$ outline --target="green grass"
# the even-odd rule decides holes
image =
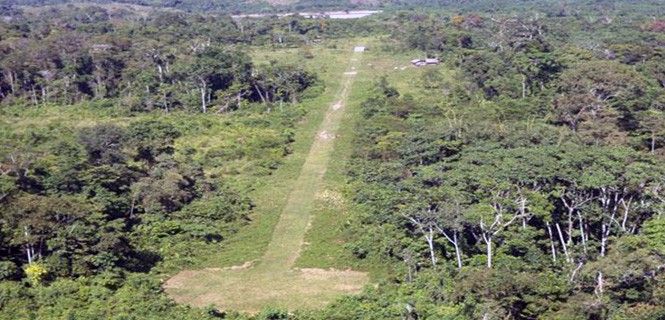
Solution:
[[[252,222],[230,238],[223,242],[219,250],[208,255],[197,267],[225,267],[242,264],[248,261],[258,260],[263,254],[271,239],[275,226],[286,203],[287,198],[298,177],[322,121],[330,104],[341,90],[342,80],[340,76],[348,64],[348,50],[332,50],[324,48],[316,48],[312,50],[315,56],[313,60],[305,60],[306,67],[316,71],[318,65],[329,65],[324,69],[319,69],[317,73],[326,86],[325,92],[318,97],[303,102],[303,107],[308,111],[307,115],[297,126],[294,142],[292,146],[293,153],[287,157],[281,167],[270,176],[261,179],[255,182],[254,189],[250,194],[256,206],[251,218]],[[275,60],[286,62],[298,60],[298,49],[285,49],[283,50],[262,50],[253,52],[252,56],[260,63]]]
[[[197,306],[213,304],[226,309],[256,312],[267,306],[294,309],[317,308],[331,301],[340,295],[359,291],[367,281],[366,273],[347,270],[292,269],[300,254],[305,235],[311,223],[317,198],[324,194],[324,178],[331,159],[336,158],[335,139],[344,116],[347,98],[350,93],[353,76],[343,74],[345,63],[335,61],[341,59],[349,59],[351,45],[344,51],[332,51],[335,59],[331,60],[329,54],[322,54],[330,68],[336,68],[333,74],[327,73],[324,79],[328,85],[326,92],[317,101],[311,101],[313,107],[318,104],[297,132],[295,152],[275,174],[262,183],[252,195],[257,205],[253,223],[227,242],[219,254],[211,254],[206,264],[215,268],[184,271],[169,280],[165,286],[169,294],[177,301]],[[356,70],[362,61],[359,55],[354,56],[347,71]],[[218,268],[232,264],[243,265],[242,267]],[[335,72],[338,80],[331,78]]]
[[[342,122],[335,145],[333,160],[331,161],[324,180],[324,190],[328,190],[325,197],[319,197],[315,205],[314,220],[305,238],[306,245],[296,265],[300,267],[345,269],[350,268],[369,272],[371,278],[376,280],[385,277],[390,271],[385,265],[371,259],[361,260],[353,255],[346,245],[354,240],[354,233],[347,227],[349,218],[354,216],[354,210],[360,210],[351,203],[351,192],[347,177],[348,161],[353,151],[355,120],[359,118],[360,104],[371,96],[375,83],[383,76],[403,94],[409,94],[420,99],[427,99],[432,96],[430,91],[422,87],[420,81],[427,68],[415,68],[410,65],[411,60],[424,54],[415,51],[387,54],[379,50],[371,50],[364,53],[362,71],[358,76],[351,92],[347,111]],[[379,48],[381,39],[366,39],[370,48]],[[443,66],[429,68],[437,68],[445,78],[450,78],[452,74]]]
[[[368,97],[376,76],[364,71],[359,73],[355,81],[346,106],[347,110],[342,120],[335,142],[334,153],[324,179],[323,192],[317,197],[314,210],[312,227],[308,230],[305,240],[306,245],[296,265],[300,267],[325,268],[333,268],[342,269],[350,267],[361,270],[373,270],[372,266],[354,257],[345,245],[353,240],[353,236],[346,227],[352,208],[349,198],[346,173],[348,161],[351,155],[353,147],[355,120],[358,116],[360,103]],[[366,57],[362,61],[372,61]]]

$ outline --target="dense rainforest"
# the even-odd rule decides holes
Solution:
[[[539,19],[509,16],[489,18],[473,14],[449,17],[423,14],[400,15],[392,39],[403,39],[399,44],[428,52],[430,56],[441,58],[459,70],[451,80],[431,69],[424,73],[421,85],[444,98],[423,102],[402,94],[385,79],[377,84],[375,95],[362,104],[354,160],[349,172],[354,185],[354,199],[362,209],[354,225],[363,236],[350,247],[359,258],[375,255],[403,263],[403,278],[384,288],[340,304],[349,311],[340,318],[374,318],[357,310],[381,310],[379,318],[486,319],[662,319],[665,315],[665,260],[663,207],[665,96],[662,20],[610,17],[592,19],[563,13],[551,18]],[[383,309],[385,301],[402,298],[409,308]]]
[[[522,1],[508,1],[500,8],[490,1],[423,1],[424,9],[391,11],[358,20],[308,19],[297,16],[234,19],[223,14],[189,13],[172,9],[230,12],[272,6],[261,2],[249,8],[237,2],[130,1],[170,10],[114,8],[101,5],[12,6],[58,4],[64,1],[3,1],[0,24],[0,319],[216,319],[665,319],[665,17],[658,1],[532,2],[527,11]],[[296,132],[329,84],[320,77],[328,66],[304,67],[318,48],[339,52],[334,42],[357,37],[375,40],[372,54],[399,57],[416,54],[441,60],[441,66],[418,69],[419,78],[399,79],[382,70],[356,107],[351,155],[344,169],[351,215],[337,225],[350,239],[343,247],[358,264],[382,266],[382,273],[358,295],[343,297],[321,310],[285,310],[269,308],[253,315],[215,307],[196,308],[174,303],[162,290],[163,275],[197,264],[254,222],[255,200],[250,192],[280,168],[293,152]],[[259,60],[249,53],[257,49],[271,51],[289,50],[296,58]],[[418,6],[420,2],[359,2],[347,9]],[[329,1],[290,2],[288,9],[333,8]]]
[[[639,9],[637,5],[629,5],[623,0],[586,0],[564,1],[538,0],[499,0],[495,1],[477,0],[213,0],[204,1],[196,0],[44,0],[0,0],[0,5],[12,5],[43,6],[63,4],[79,4],[83,3],[98,4],[111,4],[118,3],[160,8],[166,8],[194,12],[240,13],[255,12],[267,13],[308,11],[313,12],[329,10],[411,10],[430,9],[457,12],[498,12],[538,10],[555,8],[562,9],[569,7],[586,10],[590,8],[602,9],[613,7],[623,10]],[[657,0],[638,0],[631,3],[655,7],[661,3]]]

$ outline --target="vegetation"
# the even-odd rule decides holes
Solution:
[[[265,3],[178,1],[126,2],[169,9],[126,10],[122,4],[62,5],[63,1],[20,2],[29,5],[57,4],[44,8],[3,3],[0,29],[0,318],[15,319],[206,319],[665,319],[665,106],[665,20],[658,2],[579,1],[555,5],[547,1],[507,1],[501,9],[492,1],[421,1],[418,10],[391,11],[359,20],[308,19],[296,16],[233,19],[222,12],[262,10],[276,5],[283,9],[329,9],[340,4],[324,1]],[[346,8],[404,8],[402,2],[360,2]],[[410,66],[412,58],[440,59],[441,65]],[[363,54],[351,54],[353,44],[370,48]]]
[[[422,49],[460,70],[451,82],[433,69],[423,73],[425,92],[437,92],[443,99],[419,99],[410,94],[403,95],[384,78],[377,83],[374,95],[361,105],[353,163],[349,169],[358,210],[353,226],[363,236],[349,247],[360,258],[381,256],[389,264],[403,264],[401,275],[360,297],[347,299],[330,308],[321,318],[366,318],[535,319],[657,319],[663,316],[662,292],[664,259],[662,248],[653,237],[662,223],[661,187],[663,180],[662,136],[650,127],[658,121],[664,87],[649,67],[662,59],[657,43],[663,40],[662,33],[653,33],[653,28],[636,25],[624,38],[613,32],[605,47],[589,50],[569,38],[582,32],[578,18],[568,16],[537,20],[510,17],[486,19],[480,16],[454,16],[447,20],[434,15],[404,14],[393,38],[402,40],[402,47]],[[627,58],[615,48],[643,49],[641,58]],[[589,31],[601,35],[610,23],[603,22]],[[566,20],[564,33],[558,34],[560,20]]]
[[[523,0],[519,1],[511,0],[490,1],[482,0],[411,0],[407,1],[399,0],[242,0],[238,1],[230,0],[203,1],[189,0],[121,0],[117,1],[109,0],[1,0],[0,5],[18,5],[41,6],[68,4],[93,3],[98,5],[117,4],[126,4],[158,8],[164,8],[194,12],[240,13],[253,12],[257,13],[292,12],[297,11],[318,12],[328,10],[418,10],[422,9],[469,12],[493,12],[541,10],[565,10],[569,8],[578,8],[591,9],[595,8],[628,10],[645,8],[644,5],[651,6],[658,6],[659,2],[655,0],[640,0],[631,2],[640,6],[626,6],[622,0],[604,0],[600,1],[584,0],[577,0],[571,3],[563,2],[554,2],[546,0]]]

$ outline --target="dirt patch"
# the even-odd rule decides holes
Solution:
[[[172,277],[165,282],[164,284],[164,288],[173,289],[178,289],[183,287],[187,285],[188,281],[187,280],[193,277],[197,274],[198,274],[198,271],[192,270],[185,270],[176,275],[176,276]]]
[[[339,101],[333,105],[332,108],[335,112],[336,111],[342,108],[343,106],[343,105],[342,101]]]
[[[222,310],[231,310],[252,313],[258,313],[263,306],[298,309],[313,309],[320,308],[331,302],[341,295],[358,294],[369,280],[367,273],[349,270],[345,270],[304,268],[275,273],[267,273],[253,269],[229,270],[204,270],[183,272],[168,281],[164,286],[165,291],[177,302],[196,307],[202,307],[213,305]],[[186,287],[181,284],[187,283]]]
[[[319,140],[327,141],[335,139],[336,135],[327,131],[322,131],[320,132],[319,132],[318,136],[317,136]]]
[[[254,263],[254,261],[248,261],[243,264],[244,265],[237,266],[233,266],[223,269],[234,270],[241,270],[248,269],[252,267]],[[210,268],[209,270],[211,270]]]
[[[353,76],[357,75],[357,72],[356,71],[352,71],[350,72],[345,72],[344,75]]]

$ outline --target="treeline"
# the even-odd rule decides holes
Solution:
[[[481,15],[438,17],[405,13],[393,39],[401,39],[398,45],[425,50],[458,71],[451,80],[434,69],[423,71],[422,88],[428,99],[402,95],[385,80],[377,83],[375,94],[361,106],[362,118],[357,126],[354,159],[349,168],[357,210],[352,227],[360,239],[348,247],[357,257],[402,266],[400,275],[357,298],[348,298],[329,308],[320,318],[498,319],[663,319],[665,283],[664,157],[662,57],[663,34],[658,20],[595,20],[589,23],[583,17],[488,17]]]
[[[81,1],[61,0],[1,0],[0,5],[33,6],[43,6],[67,4],[73,3],[80,4],[125,4],[136,5],[159,8],[178,9],[179,10],[205,12],[213,11],[231,13],[231,12],[258,11],[266,11],[275,8],[266,1],[244,1],[222,0],[206,1],[184,0],[116,0],[85,0]]]
[[[250,58],[243,51],[242,45],[261,41],[259,37],[270,37],[271,30],[280,24],[241,26],[228,18],[205,17],[163,12],[142,19],[127,12],[111,12],[98,7],[72,7],[49,10],[34,15],[18,13],[0,23],[0,98],[3,104],[34,106],[53,104],[67,105],[89,100],[112,99],[135,111],[163,110],[167,112],[176,109],[207,111],[212,106],[217,113],[239,108],[244,103],[260,102],[267,104],[298,101],[304,90],[316,83],[316,77],[296,65],[273,64],[254,66]],[[295,29],[299,22],[281,21]],[[281,35],[278,43],[287,43]]]
[[[73,3],[114,4],[126,4],[146,6],[158,8],[165,8],[196,12],[213,12],[236,13],[259,12],[267,13],[276,12],[345,10],[361,10],[365,9],[382,10],[419,10],[423,9],[462,12],[489,12],[526,11],[535,10],[549,12],[570,9],[585,11],[592,9],[604,10],[620,8],[622,10],[636,10],[653,13],[652,9],[661,10],[658,0],[647,0],[633,1],[629,4],[622,0],[605,0],[601,1],[579,0],[564,2],[554,2],[546,0],[503,0],[499,1],[477,0],[384,0],[374,1],[342,0],[301,0],[281,2],[259,1],[240,1],[218,0],[205,1],[187,0],[90,0],[82,1],[60,0],[0,0],[0,5],[20,5],[39,6]]]

